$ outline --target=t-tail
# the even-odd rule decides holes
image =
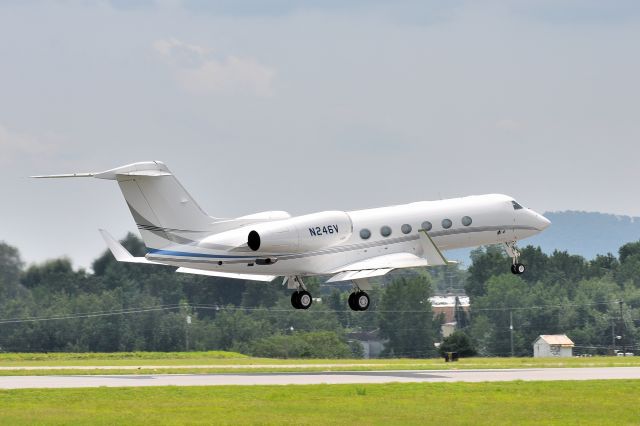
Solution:
[[[177,244],[193,244],[205,236],[212,233],[215,223],[221,220],[212,217],[206,214],[179,182],[164,163],[157,161],[140,162],[112,169],[104,172],[33,176],[35,178],[55,178],[90,177],[117,181],[146,246],[150,249],[162,249]]]

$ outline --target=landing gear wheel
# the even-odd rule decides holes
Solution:
[[[355,297],[356,305],[359,311],[364,311],[368,309],[370,303],[370,299],[367,293],[363,291],[360,291],[356,293]]]
[[[313,301],[311,295],[308,291],[304,290],[302,291],[295,291],[291,296],[291,302],[292,306],[296,309],[307,309],[311,306]]]
[[[312,304],[313,300],[310,293],[307,291],[300,291],[298,295],[298,303],[299,309],[308,309]]]
[[[349,296],[348,300],[348,304],[350,308],[354,311],[356,311],[358,310],[356,304],[355,297],[356,293],[351,293]]]
[[[301,309],[299,302],[299,293],[298,291],[291,293],[291,305],[296,309]]]
[[[519,262],[520,256],[521,254],[516,245],[515,241],[505,243],[507,253],[513,260],[511,267],[511,272],[516,275],[519,275],[524,273],[526,269],[525,265]]]
[[[370,299],[367,293],[363,291],[357,291],[349,295],[348,303],[350,308],[354,311],[363,311],[368,309],[370,303]]]

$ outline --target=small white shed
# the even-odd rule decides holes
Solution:
[[[572,351],[574,344],[566,335],[562,334],[560,335],[540,335],[533,344],[534,353],[534,357],[572,357]]]

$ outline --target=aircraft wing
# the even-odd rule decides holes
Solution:
[[[181,273],[185,273],[201,275],[226,278],[248,280],[268,282],[273,280],[278,276],[272,275],[242,274],[238,273],[230,273],[197,269],[181,267],[176,270],[176,272]]]
[[[455,264],[456,262],[448,261],[425,230],[419,230],[420,243],[423,251],[422,256],[418,256],[412,253],[396,253],[374,257],[343,266],[332,271],[335,275],[330,278],[327,282],[333,282],[353,280],[361,280],[373,277],[384,275],[394,269]]]

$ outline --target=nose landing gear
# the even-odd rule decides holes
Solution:
[[[524,264],[520,263],[513,263],[511,267],[511,272],[516,275],[518,275],[522,274],[526,271],[526,267]]]
[[[520,251],[516,248],[516,241],[512,242],[505,243],[507,253],[512,259],[511,272],[515,275],[519,275],[523,274],[526,270],[526,266],[519,262],[520,255]]]

